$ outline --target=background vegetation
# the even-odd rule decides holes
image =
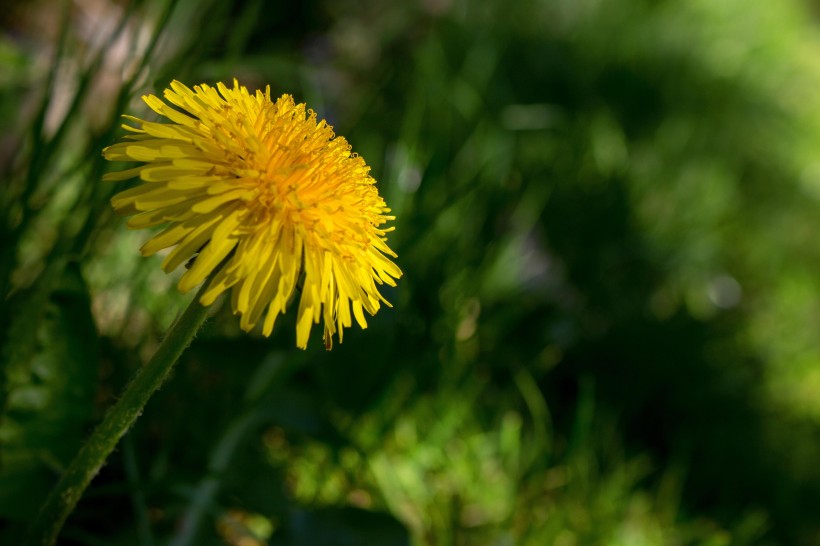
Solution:
[[[232,80],[306,100],[364,155],[397,219],[390,240],[406,276],[386,295],[394,304],[327,354],[317,333],[305,353],[294,348],[293,320],[281,320],[272,339],[243,334],[226,306],[219,309],[89,489],[61,535],[65,545],[625,545],[811,545],[820,543],[820,35],[813,2],[797,0],[687,0],[353,1],[39,0],[4,4],[0,42],[0,159],[2,165],[0,273],[0,542],[12,544],[82,440],[189,299],[174,291],[175,279],[136,251],[147,234],[128,231],[106,202],[118,186],[99,182],[106,168],[99,151],[118,137],[121,112],[149,115],[138,96],[161,91],[174,78],[190,84]]]

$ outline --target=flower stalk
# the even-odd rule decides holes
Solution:
[[[169,376],[173,366],[207,318],[209,308],[199,303],[199,297],[207,284],[203,284],[199,294],[193,299],[184,312],[172,326],[154,355],[146,365],[139,369],[119,399],[108,412],[64,472],[59,482],[51,492],[30,530],[25,542],[25,546],[50,546],[54,544],[65,521],[74,508],[91,481],[96,475],[118,443],[142,412],[147,402]]]

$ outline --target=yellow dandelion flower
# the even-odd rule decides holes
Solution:
[[[118,181],[138,176],[142,183],[111,198],[117,213],[131,216],[127,226],[136,229],[165,225],[164,229],[145,243],[140,252],[146,256],[171,247],[161,266],[167,273],[194,259],[177,286],[184,294],[214,274],[199,301],[206,306],[230,288],[233,312],[241,315],[240,327],[247,332],[263,319],[262,333],[269,337],[279,314],[284,313],[301,277],[303,281],[296,322],[296,345],[305,349],[312,325],[324,319],[325,344],[330,349],[333,333],[341,339],[353,316],[361,327],[366,329],[365,310],[373,316],[385,302],[376,285],[394,286],[402,271],[388,258],[397,256],[386,244],[386,222],[394,219],[377,190],[364,160],[352,152],[346,139],[335,136],[331,126],[286,94],[271,102],[270,88],[251,94],[235,81],[232,89],[219,82],[215,88],[204,84],[191,89],[175,80],[164,92],[164,101],[153,94],[142,98],[150,108],[172,123],[158,123],[125,116],[134,126],[122,126],[131,133],[124,141],[103,149],[106,160],[144,162],[136,168],[107,174],[105,180]]]

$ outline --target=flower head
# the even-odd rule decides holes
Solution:
[[[117,181],[139,176],[140,184],[111,198],[117,213],[132,216],[127,223],[132,229],[166,226],[141,247],[145,257],[171,247],[161,266],[168,272],[192,260],[177,287],[184,293],[211,277],[199,301],[208,306],[222,293],[231,289],[233,312],[241,315],[240,326],[247,332],[262,320],[262,334],[269,336],[280,313],[284,313],[302,277],[296,329],[296,345],[305,349],[312,324],[324,319],[325,342],[328,349],[337,330],[340,341],[353,316],[362,328],[366,327],[364,311],[375,315],[382,302],[389,305],[376,286],[383,283],[393,286],[402,273],[389,257],[397,256],[386,244],[386,222],[394,219],[376,188],[365,161],[354,153],[345,138],[335,136],[331,126],[286,94],[271,102],[270,88],[251,94],[235,81],[232,89],[219,82],[215,88],[204,84],[191,89],[175,81],[164,92],[164,101],[153,94],[142,97],[149,107],[171,123],[154,123],[125,115],[134,126],[122,126],[131,133],[126,140],[103,149],[104,158],[113,161],[136,161],[145,163],[135,168],[105,175],[106,180]]]

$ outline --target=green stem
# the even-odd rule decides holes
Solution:
[[[102,466],[121,438],[141,414],[147,401],[168,377],[173,366],[183,351],[189,344],[207,317],[208,309],[197,301],[208,282],[206,282],[181,316],[172,326],[151,360],[138,371],[120,398],[108,412],[67,468],[56,487],[51,492],[29,532],[25,546],[50,546],[54,544],[65,521],[76,505],[86,488]]]

